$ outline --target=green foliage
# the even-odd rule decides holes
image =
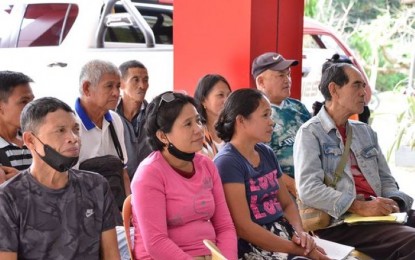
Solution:
[[[316,16],[317,10],[317,0],[305,0],[304,15],[308,17],[314,18]]]
[[[398,115],[397,120],[398,127],[395,140],[390,148],[387,153],[387,160],[389,160],[393,152],[397,150],[401,145],[403,141],[405,145],[409,145],[410,148],[413,149],[415,148],[415,96],[408,96],[406,109],[402,113]]]
[[[393,73],[389,74],[385,73],[379,73],[376,82],[377,90],[381,92],[384,91],[390,91],[394,90],[396,85],[403,81],[407,78],[407,75],[402,73]]]
[[[350,0],[333,0],[334,5],[338,10],[342,6],[347,6],[351,2],[353,2],[353,7],[350,12],[348,16],[349,20],[352,24],[358,23],[360,21],[370,21],[375,19],[384,12],[382,10],[391,10],[391,13],[400,8],[400,0],[372,0],[368,1]]]
[[[349,43],[351,48],[357,51],[364,60],[369,60],[372,55],[373,52],[368,37],[360,33],[353,33],[348,39],[348,43]]]
[[[368,1],[350,0],[306,0],[306,13],[323,23],[334,28],[356,53],[365,70],[370,77],[369,80],[372,87],[380,91],[392,90],[396,84],[404,79],[409,69],[410,59],[412,55],[415,36],[415,5],[402,5],[400,0],[372,0]]]

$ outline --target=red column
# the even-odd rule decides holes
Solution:
[[[227,78],[233,90],[245,87],[255,87],[250,73],[252,60],[261,53],[268,51],[277,51],[287,58],[295,58],[301,62],[302,52],[302,37],[304,0],[194,0],[174,0],[174,90],[186,90],[191,96],[199,78],[208,73],[218,73]],[[293,97],[300,98],[301,66],[297,66],[293,71]]]
[[[278,24],[278,37],[276,50],[286,58],[299,60],[299,64],[292,68],[292,87],[291,96],[298,99],[301,99],[301,88],[302,66],[302,55],[303,33],[304,2],[303,0],[280,0],[279,3]]]

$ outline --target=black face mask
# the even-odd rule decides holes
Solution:
[[[187,153],[180,150],[173,145],[173,144],[169,142],[168,146],[168,150],[170,154],[171,154],[175,157],[182,160],[187,161],[192,161],[195,156],[195,153]]]
[[[44,147],[44,151],[45,155],[41,156],[35,149],[35,151],[40,158],[51,167],[57,171],[60,172],[65,172],[69,170],[71,168],[78,162],[79,156],[75,157],[69,157],[62,155],[54,149],[48,145],[43,143],[40,139],[35,136],[43,145]]]

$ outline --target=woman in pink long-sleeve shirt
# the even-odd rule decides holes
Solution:
[[[148,137],[148,141],[154,152],[143,161],[138,168],[132,182],[132,193],[133,221],[135,228],[134,254],[136,259],[209,259],[210,252],[203,244],[203,239],[209,239],[215,242],[218,247],[228,259],[237,259],[237,251],[236,232],[225,200],[221,181],[215,166],[209,158],[195,153],[202,149],[203,137],[202,126],[192,98],[180,93],[167,92],[156,97],[149,105],[147,109],[145,130]]]

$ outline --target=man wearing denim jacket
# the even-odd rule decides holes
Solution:
[[[356,121],[348,120],[349,116],[363,112],[366,83],[360,73],[352,64],[340,63],[332,65],[323,72],[319,87],[325,99],[325,105],[318,114],[303,125],[297,133],[294,145],[294,161],[296,186],[299,197],[305,205],[314,208],[327,212],[332,218],[332,224],[338,224],[346,213],[354,213],[364,216],[374,216],[387,215],[393,212],[406,211],[411,209],[413,199],[399,190],[379,146],[375,132],[367,124]],[[340,224],[316,231],[321,238],[352,246],[376,259],[415,259],[415,228],[403,225],[378,223],[373,225],[352,225]],[[330,187],[324,183],[324,179],[334,180],[334,173],[344,151],[346,136],[346,123],[352,128],[352,138],[349,156],[343,172],[335,188]]]

